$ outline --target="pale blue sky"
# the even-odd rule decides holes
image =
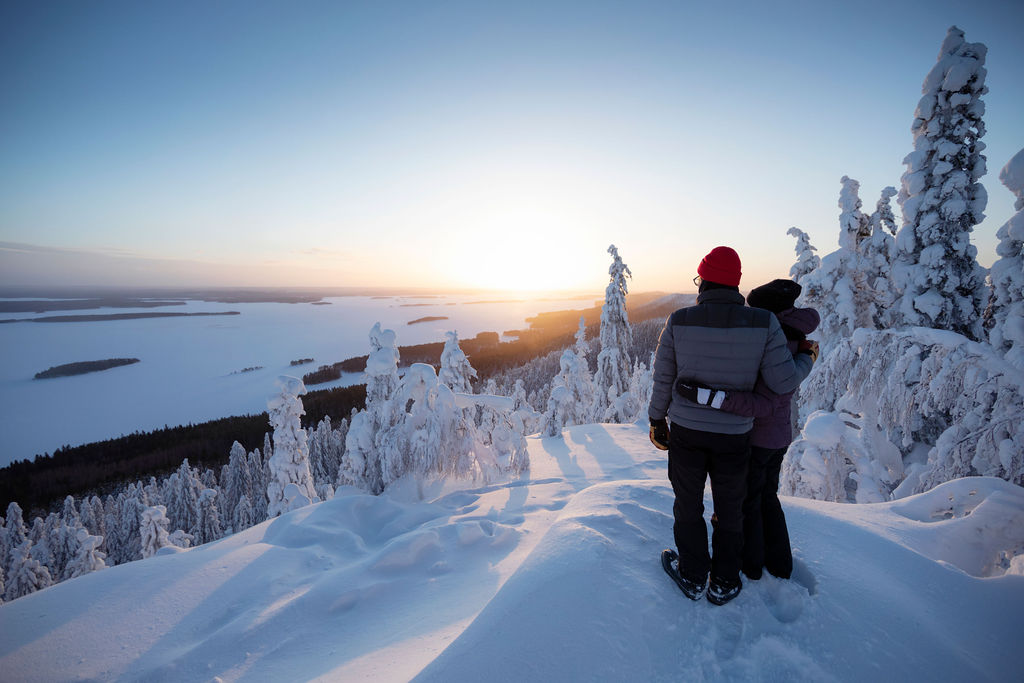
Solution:
[[[898,185],[920,87],[951,24],[959,25],[969,41],[988,44],[988,218],[974,235],[984,266],[994,260],[995,230],[1012,214],[1012,196],[995,180],[999,169],[1024,143],[1024,11],[1021,3],[983,2],[785,3],[582,3],[98,2],[3,3],[0,13],[0,233],[0,283],[295,284],[601,288],[606,281],[607,245],[614,242],[634,273],[634,289],[685,289],[702,254],[719,243],[736,247],[744,261],[744,286],[785,275],[794,258],[788,226],[804,228],[823,255],[836,247],[839,180],[844,173],[861,181],[865,207],[873,207],[883,185]]]

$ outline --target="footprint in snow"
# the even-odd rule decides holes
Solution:
[[[781,623],[790,623],[799,618],[804,608],[802,587],[789,581],[767,576],[761,580],[765,587],[761,592],[762,600],[775,619]]]
[[[793,571],[791,577],[791,581],[803,587],[809,595],[814,596],[817,592],[817,581],[810,569],[801,559],[794,557],[793,562]]]
[[[728,660],[734,657],[738,648],[744,632],[744,621],[742,612],[738,609],[728,609],[729,605],[724,606],[713,606],[715,613],[713,622],[715,626],[716,636],[714,643],[715,654],[719,660]]]

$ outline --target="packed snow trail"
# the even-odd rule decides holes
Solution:
[[[408,480],[379,498],[344,490],[333,500],[303,508],[206,546],[89,574],[0,606],[0,672],[9,680],[423,680],[861,680],[873,678],[964,680],[1008,679],[1019,670],[1016,639],[1024,620],[1024,490],[991,477],[957,480],[910,499],[871,505],[847,505],[783,498],[797,559],[793,581],[748,581],[738,599],[722,607],[686,599],[660,568],[660,550],[672,544],[671,494],[663,454],[650,447],[645,430],[633,425],[588,425],[570,428],[561,437],[530,438],[531,472],[521,480],[462,490],[451,482],[422,486]]]

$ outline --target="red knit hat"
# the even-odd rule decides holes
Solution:
[[[738,254],[731,248],[724,246],[720,246],[715,248],[703,258],[697,270],[698,274],[703,280],[729,286],[738,286],[741,278],[741,263]]]

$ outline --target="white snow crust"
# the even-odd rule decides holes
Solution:
[[[794,579],[748,581],[738,598],[722,608],[686,599],[660,569],[659,552],[672,544],[672,493],[665,474],[665,457],[649,444],[644,425],[584,425],[550,438],[530,437],[530,473],[483,487],[459,490],[451,480],[424,491],[397,482],[378,497],[340,486],[335,498],[293,511],[210,544],[90,573],[0,606],[0,670],[7,681],[84,680],[372,680],[378,681],[669,680],[1010,680],[1020,676],[1019,636],[1024,630],[1024,490],[998,478],[964,478],[895,502],[855,505],[783,497],[794,548]]]

